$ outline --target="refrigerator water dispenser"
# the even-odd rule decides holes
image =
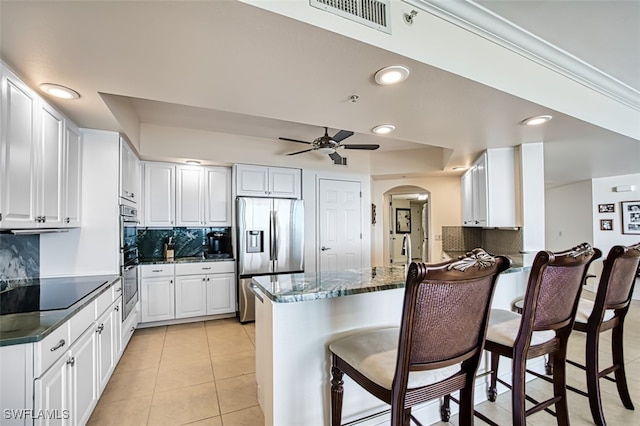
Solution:
[[[252,230],[246,230],[246,253],[260,253],[264,251],[263,247],[264,241],[264,231]]]

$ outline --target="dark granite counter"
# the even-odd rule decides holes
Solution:
[[[119,279],[119,275],[103,275],[99,276],[90,276],[49,279],[72,285],[91,285],[93,289],[88,289],[87,293],[79,295],[79,300],[64,309],[52,309],[21,313],[13,313],[0,315],[0,346],[20,344],[36,342],[41,340],[67,321],[74,315],[106,291]],[[55,282],[51,284],[55,286]]]
[[[224,257],[214,258],[205,258],[200,256],[198,257],[180,257],[173,260],[166,260],[162,258],[139,258],[139,265],[165,264],[190,263],[217,262],[228,261],[234,262],[236,260],[233,258]]]
[[[266,297],[277,303],[289,303],[346,296],[356,294],[400,288],[404,288],[406,280],[406,266],[394,266],[392,267],[377,267],[352,270],[334,274],[324,275],[317,273],[304,273],[258,276],[253,278],[253,282]],[[530,269],[534,255],[521,254],[517,256],[509,256],[513,263],[503,274],[526,272]],[[457,253],[446,253],[454,259],[466,253]]]

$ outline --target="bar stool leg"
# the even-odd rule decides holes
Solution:
[[[550,355],[554,366],[553,377],[554,397],[560,397],[559,401],[555,403],[557,422],[559,426],[569,426],[569,416],[566,389],[566,347]]]
[[[526,426],[526,410],[525,401],[526,389],[525,385],[526,377],[525,379],[526,371],[526,360],[519,357],[520,361],[512,360],[513,367],[512,380],[512,414],[513,426]]]
[[[626,379],[625,366],[623,351],[623,328],[624,318],[621,318],[619,325],[612,330],[612,354],[614,365],[618,366],[618,369],[614,372],[619,395],[626,409],[634,410],[634,406],[630,396]]]
[[[491,354],[490,361],[491,366],[490,383],[489,387],[487,390],[487,397],[490,402],[495,402],[497,398],[498,393],[497,392],[497,380],[499,361],[500,355],[492,352]]]
[[[343,372],[336,367],[332,366],[331,370],[332,374],[331,387],[331,426],[341,426],[341,420],[343,397],[343,391],[344,393],[343,384]]]

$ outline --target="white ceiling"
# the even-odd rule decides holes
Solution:
[[[171,2],[167,1],[119,2],[4,1],[0,2],[0,54],[3,60],[33,87],[42,82],[54,82],[75,88],[83,97],[74,102],[53,102],[81,127],[122,130],[103,99],[124,97],[129,101],[141,122],[265,138],[282,145],[279,136],[311,141],[322,133],[321,126],[329,126],[331,135],[341,128],[357,132],[347,143],[380,143],[380,156],[389,151],[436,146],[453,153],[445,167],[468,166],[478,152],[489,147],[507,146],[541,140],[545,141],[545,179],[550,186],[597,177],[640,172],[640,142],[436,68],[322,29],[236,1]],[[514,1],[479,1],[479,3],[640,91],[640,1]],[[372,72],[392,63],[403,63],[412,70],[409,80],[397,87],[380,87],[372,82]],[[526,117],[551,112],[555,119],[543,128],[532,129],[514,125]],[[371,135],[371,127],[388,121],[398,126],[390,138]],[[356,92],[360,99],[354,103],[347,98]],[[145,151],[146,159],[154,159],[151,151]]]

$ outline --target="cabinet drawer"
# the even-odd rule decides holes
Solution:
[[[101,316],[104,311],[109,308],[115,299],[115,286],[112,286],[99,296],[96,300],[96,315]]]
[[[96,305],[97,301],[94,300],[71,318],[69,322],[70,326],[70,342],[73,342],[83,334],[85,330],[91,326],[96,318]]]
[[[146,278],[164,276],[174,276],[174,264],[154,264],[152,265],[140,265],[140,274],[141,278]]]
[[[231,273],[235,272],[235,261],[222,261],[220,262],[207,262],[197,263],[179,264],[175,265],[176,275],[191,275],[204,274],[227,273]]]
[[[39,342],[35,343],[34,356],[34,377],[38,377],[45,371],[62,355],[67,352],[71,345],[69,327],[69,321],[65,322],[65,323]]]

